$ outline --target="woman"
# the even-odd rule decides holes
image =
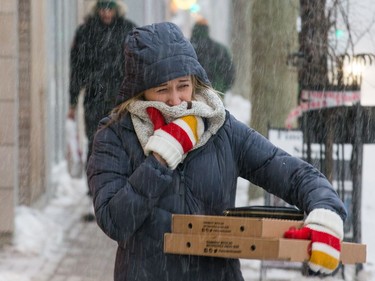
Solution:
[[[125,45],[126,60],[125,64],[126,74],[118,100],[119,105],[108,118],[102,120],[94,141],[93,152],[88,165],[88,178],[94,201],[95,212],[98,224],[107,235],[118,242],[115,270],[115,280],[213,280],[243,280],[239,260],[219,258],[163,254],[163,234],[171,231],[171,214],[192,214],[221,215],[224,209],[234,206],[237,178],[242,177],[304,210],[307,215],[304,229],[288,231],[287,237],[309,236],[313,242],[310,266],[314,271],[330,273],[337,267],[340,250],[338,245],[343,235],[343,220],[347,217],[344,206],[325,177],[310,165],[272,145],[267,139],[237,120],[226,111],[220,99],[211,87],[205,71],[198,62],[193,47],[175,24],[169,23],[160,23],[133,29],[127,37]],[[324,255],[315,250],[314,245],[319,245]],[[318,240],[323,236],[323,245]]]

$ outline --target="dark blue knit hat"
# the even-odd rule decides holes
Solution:
[[[205,71],[198,61],[197,56],[193,47],[190,42],[186,39],[180,29],[174,23],[164,22],[135,28],[131,31],[126,38],[125,43],[125,75],[116,104],[119,104],[131,98],[145,90],[155,87],[170,80],[189,75],[196,75],[204,84],[211,85],[209,80]]]
[[[96,6],[97,8],[102,9],[113,9],[117,7],[117,5],[116,0],[98,0]]]

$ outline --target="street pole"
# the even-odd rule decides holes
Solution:
[[[299,70],[299,81],[300,91],[305,90],[315,90],[322,91],[329,86],[327,57],[328,53],[328,37],[329,23],[325,13],[326,5],[326,0],[318,0],[314,1],[306,0],[300,0],[301,30],[299,39],[300,45],[300,52],[303,56],[302,66]],[[331,121],[331,117],[328,112],[323,115],[316,111],[312,112],[303,113],[302,124],[304,135],[304,141],[307,147],[306,157],[307,161],[311,163],[311,143],[314,135],[314,142],[318,141],[325,144],[324,159],[322,162],[321,170],[332,183],[333,177],[333,131],[329,129],[334,125]],[[324,130],[324,133],[318,133]]]
[[[362,237],[362,227],[361,220],[362,214],[361,210],[362,188],[362,174],[363,152],[363,124],[363,109],[360,103],[358,103],[355,108],[354,136],[352,156],[351,166],[353,187],[352,192],[352,213],[353,235],[353,241],[357,243],[361,243]],[[356,274],[363,268],[363,264],[356,264]]]

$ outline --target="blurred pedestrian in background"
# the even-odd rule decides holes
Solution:
[[[202,18],[197,21],[193,27],[191,38],[190,40],[197,54],[198,60],[205,70],[211,82],[214,89],[224,94],[233,86],[235,79],[235,67],[234,67],[231,54],[227,47],[214,40],[210,36],[208,23],[206,19]]]
[[[75,119],[78,99],[81,90],[84,89],[84,100],[83,104],[84,110],[85,131],[88,141],[88,145],[87,160],[90,156],[93,137],[98,125],[99,121],[113,109],[118,91],[124,76],[124,52],[123,45],[126,35],[137,25],[125,18],[126,6],[122,1],[110,0],[99,0],[95,4],[82,25],[77,28],[72,45],[70,56],[70,108],[68,114],[68,118]],[[94,221],[94,215],[90,213],[84,216],[84,220],[89,221]]]
[[[347,214],[343,203],[327,179],[314,167],[300,159],[292,156],[274,145],[254,130],[237,120],[226,110],[222,101],[210,84],[205,71],[199,63],[193,47],[175,24],[165,22],[134,29],[126,38],[125,80],[121,88],[117,106],[108,117],[101,120],[100,127],[95,136],[92,155],[89,160],[87,171],[88,181],[92,194],[97,223],[106,235],[118,242],[114,277],[114,281],[193,281],[243,281],[239,259],[167,254],[163,252],[164,233],[171,232],[172,214],[223,215],[224,210],[234,207],[238,177],[244,178],[303,210],[307,215],[303,229],[289,230],[285,236],[311,239],[311,258],[308,265],[316,272],[331,273],[339,265],[340,243],[343,237],[343,222]]]

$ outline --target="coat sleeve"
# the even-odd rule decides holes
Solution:
[[[148,156],[133,172],[130,159],[123,147],[121,139],[111,127],[106,127],[97,132],[93,145],[93,151],[88,164],[87,174],[89,187],[93,195],[94,208],[98,224],[108,236],[117,241],[125,242],[143,225],[144,221],[157,211],[156,205],[162,193],[171,185],[172,179],[172,171],[161,165],[153,156]]]
[[[75,107],[78,102],[78,97],[81,89],[84,85],[85,82],[84,75],[87,71],[85,63],[85,50],[87,43],[84,39],[85,33],[86,32],[84,26],[80,26],[77,30],[73,39],[70,51],[70,76],[69,93],[70,97],[69,102],[70,102],[70,106]]]
[[[308,213],[317,208],[323,208],[331,210],[340,215],[343,220],[346,220],[347,213],[343,203],[330,183],[324,175],[313,166],[299,158],[292,156],[274,145],[267,139],[254,130],[232,118],[232,127],[234,131],[232,139],[239,170],[240,176],[263,188],[268,192],[281,198],[290,204],[298,207]]]

